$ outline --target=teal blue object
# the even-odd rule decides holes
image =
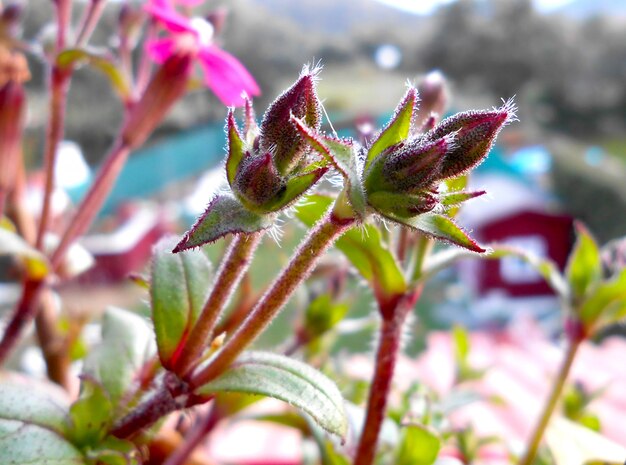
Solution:
[[[137,199],[146,198],[163,190],[168,184],[200,175],[203,171],[216,166],[220,163],[224,155],[225,138],[223,124],[211,124],[194,129],[182,132],[153,145],[137,151],[132,154],[119,177],[100,214],[111,213],[122,203],[131,199]]]

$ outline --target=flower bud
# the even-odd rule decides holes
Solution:
[[[315,88],[316,71],[306,70],[297,82],[277,98],[266,111],[260,126],[260,150],[264,152],[268,151],[272,152],[275,165],[279,172],[284,175],[289,173],[297,167],[307,152],[308,146],[295,126],[290,120],[291,114],[301,120],[310,128],[318,130],[321,123],[320,105]]]
[[[241,202],[246,206],[253,210],[262,207],[273,199],[284,186],[281,177],[275,167],[270,153],[266,152],[264,155],[256,156],[249,155],[242,160],[236,176],[233,190]]]
[[[142,23],[143,23],[143,12],[138,8],[132,6],[125,2],[120,9],[118,19],[119,35],[124,38],[131,49],[135,47],[140,36]]]
[[[0,6],[1,11],[0,16],[0,37],[14,37],[18,35],[20,30],[20,21],[22,14],[23,7],[15,2],[4,7],[3,10]]]
[[[442,163],[440,179],[452,178],[461,175],[482,162],[488,154],[501,128],[515,118],[515,107],[511,99],[498,109],[478,111],[470,111],[459,113],[443,121],[425,135],[425,141],[433,141],[454,133],[455,137],[455,146],[446,155]]]
[[[163,119],[168,111],[179,98],[183,96],[187,89],[187,84],[193,69],[193,57],[185,53],[172,55],[161,65],[152,78],[140,99],[133,107],[125,124],[122,136],[123,143],[132,149],[141,146],[156,127]]]
[[[432,211],[439,202],[432,194],[426,192],[422,192],[412,195],[380,191],[372,194],[368,196],[368,203],[385,217],[400,218],[410,218]]]

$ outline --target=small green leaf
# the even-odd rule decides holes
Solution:
[[[487,251],[481,247],[472,239],[458,226],[454,222],[454,221],[446,216],[435,213],[425,213],[412,218],[388,217],[392,220],[418,230],[425,234],[465,248],[472,251],[481,253]]]
[[[388,214],[395,217],[408,218],[432,211],[438,202],[431,194],[422,192],[417,194],[411,194],[380,191],[368,194],[368,204],[384,216]]]
[[[80,397],[70,408],[71,427],[68,436],[72,443],[82,449],[86,447],[95,446],[104,438],[112,421],[112,415],[113,411],[111,401],[109,397],[101,385],[94,381],[84,377],[81,383],[81,393]]]
[[[567,263],[565,274],[570,286],[574,298],[582,298],[592,288],[598,284],[602,276],[602,269],[599,249],[595,241],[586,228],[580,223],[576,223],[577,237],[577,241]]]
[[[305,327],[307,332],[314,337],[319,337],[334,327],[337,323],[343,319],[349,309],[349,305],[345,303],[335,303],[329,293],[323,293],[316,297],[308,306],[305,313]]]
[[[386,299],[392,296],[403,294],[407,288],[406,281],[399,265],[394,256],[384,243],[380,231],[375,225],[365,224],[361,228],[348,230],[334,245],[343,252],[357,270],[372,286],[379,299]],[[298,208],[296,215],[305,225],[312,226],[322,215],[332,203],[332,199],[321,195],[309,195],[306,203]]]
[[[124,102],[130,100],[132,94],[130,85],[125,75],[111,57],[86,50],[74,48],[75,49],[66,49],[57,56],[57,66],[64,68],[72,66],[76,66],[82,63],[86,63],[103,73],[109,80],[111,84]]]
[[[48,261],[41,252],[32,247],[14,232],[4,228],[0,228],[0,255],[10,255],[17,256],[24,264],[27,276],[34,280],[41,280],[49,273],[50,269]]]
[[[487,191],[473,191],[469,192],[456,192],[441,194],[439,198],[440,203],[445,206],[457,206],[468,200],[484,195]]]
[[[381,153],[390,147],[398,144],[403,141],[408,137],[411,127],[414,112],[418,99],[417,90],[411,86],[397,107],[391,120],[374,141],[368,151],[365,167],[366,170],[374,159]]]
[[[463,327],[458,325],[454,325],[452,329],[453,343],[454,341],[455,356],[457,363],[465,363],[469,354],[470,346],[469,336],[467,332]]]
[[[242,355],[229,369],[216,379],[198,389],[198,394],[210,394],[222,392],[237,392],[264,395],[282,400],[300,409],[315,419],[320,426],[330,432],[344,437],[347,431],[347,422],[342,397],[334,382],[310,366],[285,356],[270,353],[256,352],[247,352]]]
[[[441,440],[437,434],[425,426],[414,424],[403,427],[402,432],[402,436],[394,465],[431,465],[436,461],[441,445]]]
[[[468,182],[468,175],[462,175],[457,177],[451,178],[444,181],[444,185],[446,186],[447,190],[446,195],[452,195],[463,190],[467,188]],[[460,210],[460,206],[458,205],[447,209],[446,215],[451,218],[455,218],[458,214]]]
[[[115,438],[116,437],[109,436],[102,441],[95,447],[88,450],[86,454],[90,460],[90,464],[94,463],[98,465],[141,465],[142,461],[140,452],[132,442]]]
[[[15,420],[0,419],[0,463],[4,465],[87,465],[87,461],[79,450],[74,447],[71,443],[55,432],[38,425],[30,424]]]
[[[229,110],[227,121],[228,147],[228,155],[226,163],[226,167],[227,179],[230,186],[233,187],[238,168],[244,156],[244,144],[241,136],[238,130],[232,110]]]
[[[297,128],[313,149],[320,153],[330,164],[338,170],[343,177],[345,182],[344,190],[347,192],[350,204],[359,217],[364,218],[366,211],[366,198],[358,168],[357,157],[357,150],[352,141],[335,139],[314,132],[301,121],[296,118],[291,118]]]
[[[274,211],[282,210],[294,202],[303,194],[315,184],[316,184],[329,168],[323,167],[312,171],[291,177],[287,182],[285,189],[279,198],[272,204],[267,207],[269,210]]]
[[[208,205],[206,210],[184,237],[174,248],[174,253],[213,242],[229,234],[244,233],[251,233],[263,230],[272,226],[274,218],[273,214],[260,215],[248,210],[238,201],[230,195],[219,195]]]
[[[153,332],[145,319],[128,311],[112,307],[108,307],[105,311],[102,323],[102,343],[90,353],[85,362],[84,373],[99,382],[105,388],[114,408],[118,408],[118,404],[131,385],[137,372],[142,366],[155,352]]]
[[[582,305],[580,311],[580,319],[585,326],[589,329],[595,330],[599,327],[615,323],[626,316],[626,268],[612,280],[603,283],[598,286],[593,293]]]
[[[154,324],[159,355],[164,367],[169,368],[175,361],[179,349],[185,342],[189,332],[195,323],[205,302],[212,276],[212,267],[206,255],[200,250],[187,251],[175,254],[170,252],[172,243],[169,237],[160,241],[155,247],[153,253],[151,272],[151,291],[152,317]]]

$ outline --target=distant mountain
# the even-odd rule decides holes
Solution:
[[[250,2],[282,17],[288,17],[299,25],[304,30],[321,31],[331,34],[343,34],[357,28],[367,28],[374,25],[378,25],[387,23],[391,25],[398,24],[410,24],[420,20],[420,17],[380,3],[374,0],[301,0],[297,1],[291,0],[249,0]]]
[[[622,0],[573,0],[573,1],[553,10],[553,12],[573,17],[579,19],[583,19],[594,16],[601,16],[626,18],[626,1]]]

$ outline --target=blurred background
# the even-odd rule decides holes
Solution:
[[[460,221],[482,242],[508,242],[550,257],[562,266],[573,241],[572,220],[583,220],[602,244],[626,234],[626,133],[626,2],[607,0],[443,0],[439,1],[361,0],[218,0],[205,2],[197,12],[227,11],[220,45],[239,58],[257,79],[264,94],[254,103],[260,118],[268,103],[296,79],[304,63],[321,63],[324,67],[318,89],[331,120],[340,134],[348,134],[362,121],[382,125],[405,90],[406,80],[416,83],[430,72],[442,73],[447,79],[450,92],[449,112],[497,106],[514,95],[520,121],[506,128],[489,158],[474,174],[471,185],[488,190],[490,199],[470,202]],[[155,239],[167,231],[183,232],[202,211],[221,181],[224,140],[223,125],[226,109],[209,91],[197,89],[177,106],[145,147],[132,155],[95,229],[82,243],[96,257],[96,266],[81,280],[95,284],[118,283],[143,266]],[[519,303],[539,314],[555,315],[556,300],[539,277],[514,259],[464,265],[453,275],[444,276],[441,289],[430,292],[438,322],[445,325],[461,306],[476,310],[465,312],[470,324],[509,318],[511,305]],[[79,201],[120,124],[121,106],[104,77],[86,67],[75,73],[69,98],[67,141],[60,159],[58,213]],[[46,111],[45,74],[42,64],[31,58],[29,135],[26,153],[33,186],[41,185],[40,169]],[[45,38],[52,12],[49,0],[31,0],[25,10],[24,39]],[[91,43],[95,49],[112,44],[121,3],[107,2],[105,16]],[[285,261],[290,249],[265,241],[270,255]],[[300,233],[287,231],[283,244],[296,243]],[[37,195],[33,194],[33,208],[37,211]]]

